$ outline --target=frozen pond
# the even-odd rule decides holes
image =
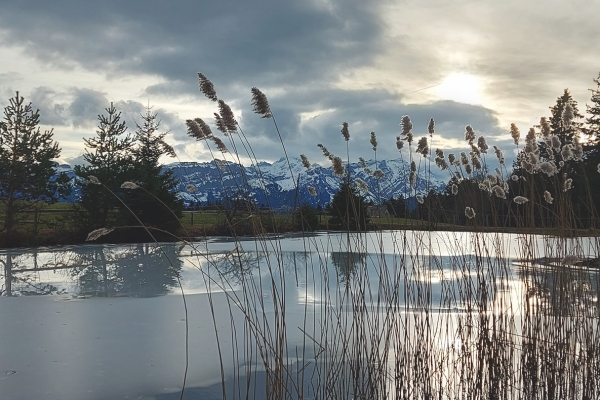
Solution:
[[[507,398],[533,398],[551,393],[585,397],[587,378],[598,378],[598,289],[597,239],[566,240],[551,237],[443,232],[386,232],[357,235],[329,234],[251,240],[216,238],[186,246],[179,243],[127,245],[90,245],[53,248],[17,249],[0,252],[0,265],[12,268],[12,297],[0,297],[0,399],[179,399],[185,378],[185,399],[251,398],[359,398],[364,389],[389,398],[420,398],[427,394],[448,398],[509,391]],[[555,387],[541,382],[553,373],[542,361],[545,353],[555,354],[573,380],[572,390],[557,377]],[[550,343],[530,345],[532,337]],[[6,292],[5,278],[0,284]]]

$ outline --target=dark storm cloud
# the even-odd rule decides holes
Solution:
[[[148,84],[145,94],[179,98],[186,93],[199,97],[195,73],[202,70],[215,84],[219,96],[246,109],[250,105],[249,90],[251,86],[324,88],[334,81],[341,70],[366,64],[378,51],[381,32],[380,20],[376,14],[376,4],[357,1],[330,2],[310,1],[282,2],[278,1],[242,2],[234,5],[218,1],[189,2],[139,1],[119,2],[111,0],[93,5],[59,0],[51,4],[30,0],[8,5],[0,15],[0,24],[5,32],[4,43],[26,47],[28,53],[55,67],[66,68],[78,64],[91,71],[99,71],[111,77],[147,74],[160,77],[162,83]],[[106,97],[99,92],[80,90],[68,110],[75,126],[95,125],[95,118],[108,104]],[[299,114],[304,107],[294,101],[295,108],[274,106],[284,127],[283,136],[298,132]],[[248,117],[246,112],[244,122],[255,137],[273,138],[273,130]],[[169,124],[176,139],[185,139],[184,121]],[[295,95],[292,90],[287,90],[282,100]],[[248,95],[239,92],[240,87],[247,91]],[[167,116],[161,115],[165,125]]]
[[[331,2],[332,7],[319,6],[317,2],[304,1],[284,2],[272,0],[267,1],[230,3],[219,1],[130,1],[124,2],[112,0],[91,4],[86,2],[25,0],[4,5],[0,18],[0,24],[5,32],[5,42],[26,47],[28,52],[45,61],[63,64],[66,59],[92,70],[100,69],[109,74],[151,73],[161,76],[170,81],[188,81],[198,69],[222,82],[254,81],[257,85],[267,82],[275,84],[288,83],[290,79],[298,80],[325,79],[341,68],[365,63],[377,49],[377,38],[380,32],[379,21],[374,12],[375,4],[356,1]]]
[[[272,110],[279,128],[279,134],[271,119],[260,118],[262,117],[249,110],[244,113],[244,117],[240,121],[246,135],[250,137],[259,137],[263,136],[275,141],[279,141],[279,135],[281,135],[281,139],[287,142],[294,139],[294,137],[300,133],[300,125],[301,119],[297,109],[286,108],[274,106]]]

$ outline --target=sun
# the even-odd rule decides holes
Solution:
[[[443,100],[451,100],[457,102],[477,105],[482,104],[481,87],[480,80],[476,76],[464,73],[452,73],[448,75],[436,89],[436,93],[439,98]]]

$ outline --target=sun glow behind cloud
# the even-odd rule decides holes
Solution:
[[[477,105],[481,105],[483,102],[482,97],[482,91],[480,79],[473,75],[465,73],[452,73],[445,77],[441,84],[435,88],[436,95],[443,100],[450,100],[462,103]]]

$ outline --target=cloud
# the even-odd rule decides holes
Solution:
[[[15,96],[16,89],[14,89],[13,84],[23,79],[22,75],[16,72],[9,72],[7,73],[0,73],[0,104],[4,105],[8,105],[9,99]]]
[[[126,122],[129,132],[132,133],[136,131],[138,126],[142,126],[144,121],[142,117],[148,112],[148,107],[150,107],[149,113],[156,114],[160,133],[165,132],[170,132],[170,139],[178,141],[189,141],[187,134],[187,129],[184,122],[177,113],[171,112],[162,108],[157,108],[150,104],[144,105],[139,102],[131,100],[121,100],[114,103],[115,108],[121,113],[121,119]]]
[[[71,118],[73,127],[89,127],[96,126],[97,116],[103,113],[106,107],[107,107],[111,104],[106,97],[105,93],[90,89],[82,88],[74,88],[72,91],[73,99],[68,107],[69,114]]]
[[[397,156],[394,143],[401,115],[411,115],[417,136],[425,134],[428,118],[435,118],[438,143],[457,149],[463,141],[464,125],[471,124],[479,134],[496,139],[506,132],[511,121],[525,129],[548,113],[548,108],[571,82],[582,82],[580,90],[571,92],[581,105],[600,62],[600,43],[579,38],[600,36],[600,27],[588,18],[600,11],[600,4],[583,1],[546,3],[510,0],[500,3],[465,1],[418,0],[361,2],[357,0],[259,1],[231,4],[215,0],[166,2],[157,0],[119,2],[112,0],[92,5],[85,2],[26,0],[5,5],[0,16],[0,45],[18,47],[45,67],[68,74],[82,70],[103,78],[73,90],[70,100],[59,101],[59,90],[50,82],[37,94],[50,121],[66,121],[93,131],[97,116],[114,98],[131,130],[144,108],[140,100],[150,95],[161,106],[156,111],[181,151],[187,149],[196,157],[207,155],[186,135],[184,119],[198,116],[210,123],[214,104],[203,99],[197,88],[196,71],[202,71],[214,82],[218,95],[231,105],[258,158],[277,159],[283,154],[275,126],[252,113],[249,88],[256,86],[267,94],[288,153],[320,157],[316,143],[323,143],[338,155],[347,152],[339,131],[344,120],[350,123],[352,156],[366,156],[369,133],[375,130],[381,142],[378,158]],[[453,74],[465,74],[480,83],[483,105],[468,105],[439,99],[435,88],[419,90],[437,85]],[[124,85],[141,82],[137,93],[124,94]]]
[[[193,83],[193,79],[188,79],[187,82],[183,80],[173,80],[168,82],[164,82],[151,85],[145,88],[145,92],[147,95],[154,96],[158,95],[166,97],[180,97],[182,93],[189,92],[197,87]],[[192,76],[187,78],[193,78]]]
[[[342,122],[349,122],[351,138],[349,143],[350,159],[355,162],[359,157],[374,158],[369,141],[371,131],[376,132],[380,144],[377,155],[378,159],[391,159],[399,157],[395,145],[396,137],[400,131],[399,122],[403,115],[410,115],[414,126],[415,137],[426,136],[429,119],[433,117],[436,122],[436,133],[432,147],[440,147],[447,151],[462,151],[468,149],[464,136],[465,125],[469,124],[473,126],[477,134],[486,136],[490,145],[495,144],[507,148],[508,141],[492,143],[494,138],[503,133],[495,112],[482,106],[464,104],[451,101],[440,101],[427,104],[402,104],[402,98],[382,90],[343,90],[317,87],[304,89],[291,96],[284,91],[274,91],[274,95],[269,99],[277,124],[278,132],[272,120],[262,118],[252,112],[249,89],[245,102],[235,101],[233,106],[242,131],[227,138],[217,130],[210,115],[202,116],[212,127],[213,132],[224,140],[230,151],[234,151],[233,140],[239,154],[244,162],[253,162],[257,159],[274,161],[284,156],[297,157],[303,153],[315,162],[324,162],[323,156],[316,144],[322,143],[333,153],[346,159],[346,144],[340,132]],[[161,121],[161,131],[170,131],[168,139],[174,146],[182,160],[206,161],[212,157],[204,142],[199,143],[188,136],[184,120],[178,114],[162,108],[151,108]],[[72,113],[68,115],[72,120],[97,125],[93,111],[107,107],[109,103],[102,92],[79,88],[71,91],[74,95],[66,110]],[[113,103],[132,134],[136,129],[136,123],[141,124],[147,105],[131,100],[120,100]],[[208,105],[217,109],[215,104],[207,100]]]
[[[57,92],[47,87],[38,87],[31,92],[30,99],[33,107],[39,110],[41,124],[52,126],[63,125],[67,125],[67,120],[65,114],[66,110],[64,104],[55,103],[54,98]]]
[[[0,22],[5,32],[4,39],[7,44],[23,46],[40,60],[64,66],[66,61],[110,74],[147,74],[158,75],[171,82],[188,82],[198,69],[218,78],[218,83],[229,83],[251,80],[259,84],[269,83],[280,84],[290,83],[290,79],[305,81],[329,79],[350,64],[364,64],[378,47],[377,41],[381,28],[375,10],[377,5],[356,0],[331,2],[331,7],[323,7],[316,2],[298,1],[283,2],[272,0],[253,2],[238,2],[234,8],[231,4],[215,1],[192,2],[136,1],[123,2],[111,0],[92,7],[88,4],[73,5],[71,1],[57,0],[51,4],[42,1],[31,0],[4,6]]]
[[[76,94],[69,106],[67,107],[67,111],[76,110],[76,115],[68,115],[68,117],[80,122],[83,121],[87,124],[93,124],[97,125],[98,119],[91,119],[92,115],[85,112],[94,109],[107,108],[111,103],[105,102],[102,94],[92,90],[78,89],[71,91]],[[168,132],[167,141],[172,143],[183,139],[189,142],[187,135],[185,126],[177,114],[168,111],[162,108],[157,109],[150,105],[150,113],[156,113],[159,124],[159,133]],[[128,100],[120,100],[112,103],[120,116],[121,122],[125,122],[128,129],[127,132],[133,135],[137,128],[138,124],[143,125],[143,120],[142,116],[146,114],[148,106],[136,101]],[[68,158],[64,160],[71,165],[77,165],[86,163],[82,154]],[[67,134],[71,137],[90,137],[94,135],[93,131],[87,134],[79,132]],[[185,154],[185,148],[188,144],[179,144],[174,147],[178,150],[178,154]],[[107,115],[106,110],[103,110],[97,114]],[[164,162],[171,162],[174,160],[168,157]],[[83,99],[82,104],[77,102]],[[72,127],[77,130],[77,125]],[[63,136],[68,136],[63,131]]]
[[[84,157],[83,153],[81,155],[73,157],[65,158],[64,161],[65,162],[71,166],[80,165],[84,165],[82,166],[89,165],[89,164],[84,158]]]
[[[381,144],[378,153],[378,158],[397,158],[398,154],[395,145],[396,137],[400,131],[399,124],[402,115],[409,115],[413,122],[415,136],[425,136],[430,118],[435,118],[437,137],[442,136],[446,139],[445,144],[462,142],[461,150],[468,147],[464,139],[465,126],[471,124],[479,135],[496,136],[502,133],[496,112],[481,106],[464,104],[451,101],[439,101],[426,104],[403,104],[400,97],[382,90],[348,90],[325,88],[306,88],[291,95],[282,92],[268,99],[287,152],[291,156],[298,156],[301,152],[314,159],[322,156],[317,144],[322,143],[334,154],[346,157],[346,144],[340,132],[342,122],[348,122],[350,127],[350,157],[354,160],[361,156],[367,158],[374,156],[369,145],[370,132],[375,131]],[[234,103],[241,116],[238,121],[258,158],[276,160],[284,154],[277,131],[272,121],[264,119],[251,112],[250,97],[248,90],[248,98],[245,104]],[[206,118],[206,122],[212,123],[212,119]]]
[[[64,105],[56,102],[55,100],[57,93],[53,90],[47,87],[36,87],[28,94],[19,92],[19,96],[23,96],[25,104],[31,103],[33,110],[39,111],[40,119],[40,124],[48,126],[66,125],[65,115],[65,109]],[[10,99],[15,97],[16,92],[9,89],[9,85],[22,79],[19,74],[7,73],[9,74],[0,74],[0,104],[8,105]]]

